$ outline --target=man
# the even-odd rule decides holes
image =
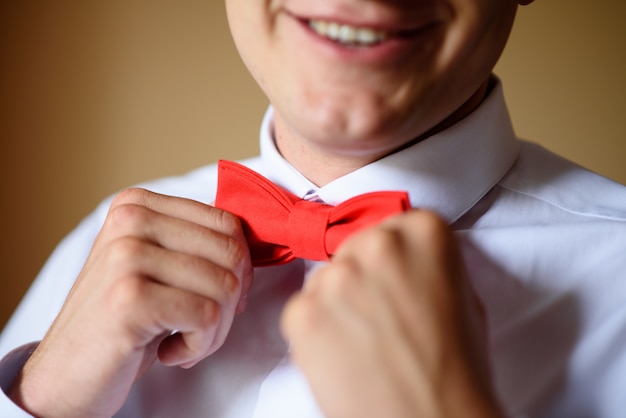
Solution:
[[[342,240],[328,263],[297,257],[290,262],[252,269],[255,242],[248,216],[235,205],[222,205],[224,197],[241,196],[245,206],[249,184],[260,180],[254,174],[238,188],[217,190],[218,167],[205,167],[182,178],[163,180],[125,191],[103,205],[71,234],[53,255],[2,336],[2,354],[14,348],[0,364],[3,409],[16,416],[23,410],[42,416],[364,417],[515,416],[619,416],[626,406],[621,390],[626,374],[626,322],[623,248],[626,241],[626,192],[623,187],[577,167],[537,147],[515,139],[502,99],[502,87],[490,73],[507,39],[519,2],[512,0],[359,1],[353,0],[251,2],[247,0],[227,0],[228,19],[241,56],[272,104],[261,129],[262,156],[243,163],[301,199],[335,205],[377,190],[407,190],[413,210],[387,218]],[[241,169],[227,164],[219,168],[220,183],[227,172]],[[309,224],[295,236],[309,237]]]

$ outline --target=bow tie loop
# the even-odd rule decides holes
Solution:
[[[254,267],[283,264],[298,258],[304,258],[312,260],[328,260],[342,242],[350,235],[360,229],[374,225],[389,216],[408,210],[410,206],[407,192],[387,191],[369,193],[357,196],[336,206],[303,200],[277,186],[259,174],[238,163],[223,160],[218,163],[218,188],[215,202],[215,206],[232,213],[240,218],[250,250]]]

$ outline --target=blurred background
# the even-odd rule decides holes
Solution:
[[[257,154],[257,130],[267,102],[238,59],[228,32],[223,2],[208,0],[163,1],[121,0],[97,1],[0,1],[0,329],[4,324],[56,243],[106,196],[132,184],[157,177],[179,174],[221,158],[238,159]],[[626,3],[622,0],[541,0],[521,9],[509,44],[498,66],[517,133],[621,183],[626,183],[626,128],[623,123],[626,106]]]

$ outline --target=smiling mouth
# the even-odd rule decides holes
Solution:
[[[373,29],[353,26],[330,21],[320,20],[309,20],[308,25],[311,30],[320,36],[325,38],[347,46],[372,46],[380,43],[390,38],[392,34],[387,31]]]
[[[395,31],[389,30],[377,29],[369,27],[361,27],[327,20],[317,19],[301,20],[313,32],[319,36],[344,46],[353,47],[372,47],[391,39],[405,38],[409,38],[419,33],[431,25],[429,24],[412,29],[396,30]]]

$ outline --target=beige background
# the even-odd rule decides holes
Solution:
[[[91,1],[61,0],[30,2],[1,2],[0,7],[0,159],[1,175],[0,234],[0,324],[1,328],[55,244],[105,196],[133,183],[160,176],[181,173],[220,158],[241,158],[257,153],[256,135],[266,102],[238,60],[227,30],[222,2],[211,0],[150,1],[132,0]],[[540,0],[521,11],[510,43],[498,67],[518,133],[622,183],[626,183],[624,111],[626,107],[626,72],[625,41],[626,3],[622,0]]]

